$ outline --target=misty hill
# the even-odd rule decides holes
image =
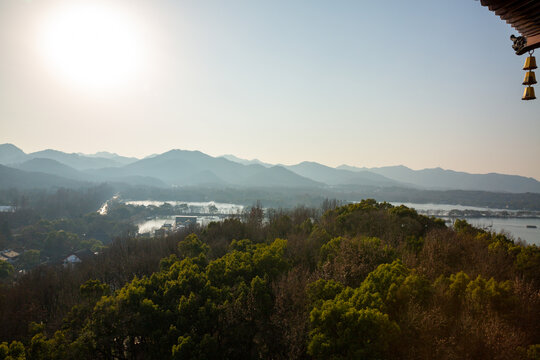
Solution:
[[[68,187],[72,188],[77,187],[87,186],[88,183],[80,181],[69,179],[59,176],[37,172],[30,172],[1,165],[0,166],[0,188],[4,189],[17,188],[21,189],[42,188]]]
[[[90,176],[73,168],[52,159],[42,158],[34,158],[19,164],[12,166],[18,169],[31,172],[37,172],[54,175],[69,179],[87,181],[92,180]]]
[[[501,192],[523,193],[528,192],[540,193],[540,182],[532,178],[515,175],[508,175],[495,173],[483,174],[473,174],[438,168],[418,170],[413,170],[404,166],[388,166],[390,167],[370,168],[368,170],[394,180],[412,184],[423,188],[436,189],[475,190]],[[357,171],[365,171],[367,168],[359,168],[343,165],[337,168]]]
[[[52,159],[69,166],[77,170],[82,170],[116,166],[120,166],[121,164],[114,160],[105,158],[95,157],[90,157],[79,155],[74,153],[70,154],[55,150],[49,149],[45,150],[27,154],[32,158],[43,158]]]
[[[354,185],[389,186],[410,186],[410,184],[406,184],[366,170],[359,171],[355,168],[354,170],[344,169],[338,169],[330,167],[314,162],[307,161],[294,165],[279,165],[299,175],[315,181],[329,185]],[[251,160],[242,159],[232,155],[224,155],[221,157],[244,165],[255,164],[259,164],[269,168],[274,165],[264,163],[257,159]]]
[[[12,144],[0,144],[0,164],[4,165],[23,162],[29,158],[26,153],[25,153],[19,148]]]
[[[300,175],[310,179],[330,185],[355,185],[390,186],[404,186],[404,184],[375,173],[363,170],[361,171],[352,171],[332,168],[315,162],[306,162],[308,161],[290,166],[286,166],[286,168]]]
[[[245,165],[249,165],[256,164],[261,165],[265,167],[270,167],[274,166],[274,165],[263,162],[257,159],[248,160],[246,159],[239,158],[231,154],[228,154],[220,156],[230,161],[231,161]]]
[[[133,157],[127,157],[119,155],[118,154],[104,151],[103,151],[93,154],[89,154],[77,153],[77,155],[80,155],[85,157],[96,158],[100,158],[109,159],[114,161],[119,164],[126,165],[134,162],[140,159]]]
[[[35,158],[19,164],[13,165],[10,167],[30,172],[36,172],[58,176],[67,179],[81,181],[119,183],[133,185],[137,185],[157,187],[167,187],[168,185],[162,181],[154,177],[133,175],[131,176],[97,176],[88,171],[79,171],[55,160],[42,158]]]
[[[122,176],[100,177],[96,176],[97,179],[102,182],[108,182],[116,184],[124,184],[131,185],[152,187],[161,188],[169,187],[169,185],[161,180],[150,176],[129,175],[127,176]]]
[[[28,160],[37,158],[44,159],[51,159],[77,170],[81,170],[121,166],[137,160],[138,159],[125,157],[109,153],[98,153],[90,156],[72,153],[72,154],[50,149],[27,154],[22,150],[14,145],[10,144],[0,144],[0,164],[9,166],[14,165],[19,165]]]
[[[42,173],[79,181],[115,182],[129,184],[161,187],[176,186],[206,186],[283,187],[310,188],[328,185],[342,187],[356,186],[397,187],[414,187],[432,190],[466,190],[521,193],[529,192],[540,193],[540,182],[532,178],[492,173],[488,174],[472,174],[437,168],[433,169],[413,170],[404,166],[394,166],[375,168],[361,168],[344,165],[337,168],[333,168],[314,162],[303,162],[292,166],[272,165],[256,160],[243,160],[231,154],[216,158],[198,151],[172,150],[162,154],[154,155],[138,160],[134,158],[124,157],[114,153],[100,152],[91,155],[77,154],[70,154],[55,150],[46,150],[27,154],[13,144],[1,144],[0,149],[0,163],[23,170]]]
[[[255,172],[243,181],[243,185],[252,186],[262,186],[267,187],[272,186],[295,187],[317,187],[325,185],[321,183],[297,174],[279,165],[277,165],[270,168],[263,168],[264,170]],[[252,165],[250,166],[260,168],[260,165]]]
[[[94,171],[101,176],[124,176],[135,175],[155,177],[171,185],[180,186],[205,184],[216,185],[263,186],[312,187],[322,186],[322,184],[298,175],[288,170],[278,166],[267,168],[261,165],[244,165],[221,158],[215,158],[198,151],[173,150],[150,158],[143,159],[131,164],[118,168],[107,168]]]

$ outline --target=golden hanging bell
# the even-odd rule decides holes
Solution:
[[[524,65],[523,70],[532,70],[537,68],[536,61],[534,56],[531,56],[527,57]]]
[[[535,74],[533,71],[530,71],[526,72],[524,80],[522,84],[525,85],[532,85],[537,83],[535,76]]]
[[[523,95],[522,100],[532,100],[536,99],[534,91],[534,88],[530,86],[529,86],[525,88]]]

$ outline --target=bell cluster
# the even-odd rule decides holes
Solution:
[[[535,72],[531,70],[537,69],[535,57],[530,54],[526,59],[523,70],[527,71],[523,82],[522,84],[528,86],[524,90],[522,100],[531,100],[536,99],[534,90],[535,89],[531,86],[537,83],[535,76]]]

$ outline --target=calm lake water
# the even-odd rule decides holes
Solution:
[[[484,217],[480,218],[466,218],[467,221],[474,226],[488,230],[498,232],[503,232],[509,234],[516,240],[520,239],[530,244],[535,244],[540,246],[540,218],[530,218],[508,217],[504,218],[492,217]],[[175,206],[185,204],[195,212],[209,212],[209,208],[213,206],[217,209],[217,213],[229,215],[240,214],[244,208],[242,205],[225,203],[211,202],[156,201],[147,200],[145,201],[129,201],[125,203],[138,206],[159,206],[165,203]],[[391,204],[397,206],[402,204],[408,207],[416,209],[420,213],[439,217],[445,219],[449,218],[443,214],[452,210],[465,210],[488,211],[494,212],[505,211],[511,214],[518,211],[503,209],[495,209],[480,207],[440,204],[393,203]],[[181,216],[187,214],[180,214],[146,220],[136,224],[139,228],[139,233],[146,233],[158,229],[165,224],[170,224],[174,225],[176,216]],[[218,221],[221,219],[216,216],[205,216],[197,218],[197,223],[201,225],[205,225],[212,221]],[[537,228],[527,228],[527,225],[532,225]]]
[[[540,245],[540,218],[523,218],[513,217],[501,218],[483,217],[481,218],[466,218],[467,222],[476,227],[497,232],[503,232],[509,234],[516,240],[520,239],[530,244]],[[420,213],[434,215],[430,212],[450,211],[454,209],[459,210],[494,211],[507,211],[508,213],[517,212],[512,210],[484,208],[480,207],[473,207],[457,205],[435,204],[426,204],[404,203],[402,205],[415,209]],[[437,215],[435,216],[445,219],[449,217]],[[537,226],[535,228],[527,228],[527,225]],[[402,203],[392,203],[392,205],[401,205]]]
[[[206,202],[167,201],[161,201],[145,200],[143,201],[126,201],[125,203],[129,205],[140,206],[156,206],[158,207],[166,203],[175,206],[185,204],[189,209],[187,213],[167,216],[161,216],[157,218],[145,220],[139,223],[135,224],[139,228],[138,232],[141,234],[151,232],[160,228],[165,224],[170,224],[174,226],[176,216],[185,216],[190,214],[188,213],[210,213],[213,208],[216,214],[227,215],[237,215],[242,213],[244,206],[236,204],[213,202],[214,201]],[[213,221],[219,221],[222,219],[217,216],[197,216],[197,223],[203,226]]]
[[[166,216],[144,221],[134,225],[138,226],[138,231],[140,235],[145,233],[152,232],[160,228],[165,224],[170,224],[174,226],[175,222],[176,216],[186,216],[186,214],[177,214],[179,215]],[[215,216],[204,216],[197,218],[197,223],[203,226],[213,221],[220,221],[222,218]]]
[[[217,208],[217,213],[230,215],[239,214],[244,210],[244,206],[236,204],[226,203],[212,202],[214,201],[206,202],[197,202],[175,201],[161,201],[145,200],[143,201],[128,201],[124,202],[128,205],[143,206],[154,206],[158,207],[166,203],[174,206],[178,206],[184,204],[186,204],[190,210],[191,209],[195,212],[210,212],[210,208],[213,207]]]

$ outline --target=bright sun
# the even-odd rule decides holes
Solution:
[[[119,10],[96,1],[97,2],[74,2],[66,6],[55,9],[45,20],[41,29],[39,42],[40,50],[55,73],[59,74],[76,85],[89,89],[103,90],[124,85],[134,80],[142,64],[143,53],[136,27],[132,21]]]

